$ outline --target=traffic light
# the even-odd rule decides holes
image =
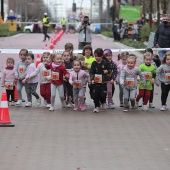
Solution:
[[[72,6],[72,11],[75,12],[76,12],[76,3],[73,3]]]

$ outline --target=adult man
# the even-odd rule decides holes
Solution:
[[[63,16],[63,19],[61,21],[63,32],[65,32],[66,28],[66,20]]]
[[[154,46],[157,48],[170,48],[170,19],[167,17],[163,17],[162,20],[162,22],[158,27],[155,34],[154,41]],[[168,51],[170,50],[159,50],[158,53],[161,61],[163,58],[164,54]]]
[[[88,16],[84,16],[83,20],[82,21],[77,27],[76,29],[79,33],[79,42],[78,49],[84,49],[82,48],[86,45],[91,45],[92,39],[92,33],[94,30],[89,22],[89,18]]]
[[[49,21],[49,16],[48,18],[47,13],[44,13],[43,24],[43,28],[44,40],[42,41],[46,41],[46,39],[47,37],[49,41],[50,37],[47,33],[47,31],[50,26]]]

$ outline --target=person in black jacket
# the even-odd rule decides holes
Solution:
[[[163,17],[162,23],[159,25],[156,31],[154,39],[154,46],[157,48],[170,48],[170,17],[169,19],[166,15],[166,17]],[[159,50],[158,53],[161,61],[163,58],[164,54],[168,51],[170,50]]]

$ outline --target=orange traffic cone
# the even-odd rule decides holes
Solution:
[[[36,68],[38,66],[41,61],[41,57],[40,54],[37,54],[36,59]]]
[[[14,127],[15,125],[11,123],[10,118],[8,107],[7,97],[6,93],[2,93],[1,103],[0,110],[0,127]]]

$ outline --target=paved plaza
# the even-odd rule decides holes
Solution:
[[[86,96],[87,111],[82,112],[80,111],[76,112],[69,108],[62,108],[59,99],[57,92],[55,111],[50,113],[43,103],[37,108],[35,98],[33,98],[33,104],[32,108],[28,108],[24,107],[24,102],[21,107],[9,106],[9,110],[12,122],[16,127],[0,127],[0,170],[79,170],[166,170],[170,170],[170,110],[162,112],[159,110],[161,105],[161,92],[160,87],[155,86],[154,101],[155,108],[145,112],[138,109],[125,113],[122,110],[119,106],[119,101],[118,94],[119,92],[117,84],[115,92],[113,99],[115,103],[115,109],[100,110],[100,113],[93,113],[94,105],[87,91]],[[32,49],[43,49],[45,45],[49,46],[49,42],[42,42],[43,38],[43,34],[21,34],[10,37],[0,38],[0,48],[9,49],[19,49],[23,48]],[[129,48],[120,43],[116,42],[109,38],[94,34],[92,46],[94,50],[97,47],[115,49]],[[76,50],[78,46],[78,34],[64,34],[59,42],[55,45],[55,49],[63,49],[65,43],[70,42],[74,44]],[[16,64],[19,59],[18,54],[0,54],[0,67],[2,70],[5,66],[7,56],[15,58]],[[142,54],[136,53],[139,57],[138,62],[142,59]],[[114,53],[114,58],[116,61],[118,53]],[[23,95],[26,100],[25,90],[23,88]],[[167,104],[170,108],[170,95]],[[0,94],[6,90],[0,88]],[[38,87],[37,92],[40,92]]]

